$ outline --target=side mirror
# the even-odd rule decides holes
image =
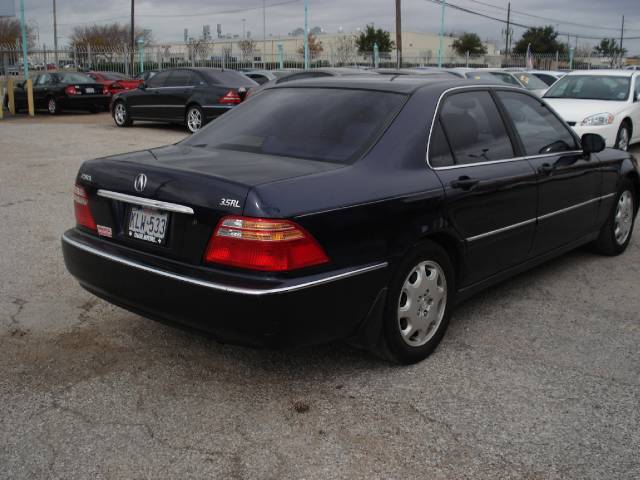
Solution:
[[[587,133],[582,136],[581,141],[582,147],[585,154],[597,153],[602,151],[605,149],[606,145],[604,138],[597,134]]]

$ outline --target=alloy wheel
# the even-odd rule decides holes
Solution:
[[[193,133],[197,132],[201,128],[202,124],[202,114],[198,108],[191,108],[187,114],[187,125],[189,130]]]
[[[115,120],[118,125],[124,125],[126,118],[127,112],[126,114],[126,109],[122,103],[118,103],[115,107],[114,116]]]
[[[617,204],[614,222],[614,234],[616,241],[619,245],[623,245],[627,240],[630,234],[633,223],[633,214],[634,212],[633,197],[629,190],[625,190],[621,195]]]
[[[55,114],[57,110],[57,104],[55,100],[56,99],[50,98],[48,102],[48,110],[50,114]]]
[[[422,261],[410,271],[404,282],[398,303],[398,327],[400,331],[401,337],[406,344],[412,347],[419,347],[426,344],[436,333],[444,317],[447,300],[447,284],[445,275],[441,266],[433,261]]]
[[[618,148],[622,150],[627,151],[629,147],[629,132],[628,130],[624,125],[620,130],[618,138]]]

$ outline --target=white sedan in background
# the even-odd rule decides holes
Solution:
[[[597,133],[605,139],[607,147],[613,147],[628,151],[630,145],[640,141],[640,72],[629,70],[594,70],[590,71],[575,71],[568,74],[554,84],[543,97],[575,131],[580,136],[586,133]]]

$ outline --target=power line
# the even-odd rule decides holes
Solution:
[[[137,13],[135,17],[161,18],[196,17],[219,15],[241,13],[254,10],[260,10],[264,7],[261,5],[259,6],[235,9],[204,12],[184,14],[151,14]],[[74,25],[84,25],[88,23],[97,23],[113,21],[129,17],[125,15],[113,17],[93,20],[90,22],[81,22],[59,23],[59,25],[71,26]],[[300,2],[302,0],[287,0],[274,3],[266,6],[266,8],[271,8]]]
[[[550,18],[512,9],[511,8],[511,13],[517,14],[523,16],[534,18],[551,22],[554,24],[568,25],[586,28],[604,30],[610,30],[618,32],[621,28],[617,27],[610,27],[590,25],[567,21],[558,21],[558,19]],[[502,11],[506,10],[504,7],[480,0],[468,0],[466,1],[497,9]],[[635,31],[640,31],[640,30],[632,30]],[[630,32],[630,29],[626,30]]]
[[[488,14],[473,10],[446,2],[444,4],[449,8],[495,21],[505,24],[507,23],[505,19],[498,18]],[[564,35],[591,40],[602,40],[610,37],[592,36],[588,36],[574,33],[562,32],[556,32],[560,35]],[[511,21],[510,24],[525,29],[538,28],[538,27],[515,22]],[[424,0],[430,3],[441,6],[443,2],[441,0]],[[640,35],[635,37],[625,37],[629,40],[636,40],[640,39]]]

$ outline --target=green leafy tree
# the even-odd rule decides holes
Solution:
[[[533,27],[524,32],[521,39],[515,44],[514,53],[526,54],[528,45],[531,44],[531,48],[534,53],[541,54],[547,53],[546,54],[559,52],[563,54],[566,50],[566,46],[557,40],[558,34],[552,26],[548,26],[544,27]]]
[[[593,50],[595,54],[606,56],[617,56],[621,55],[623,56],[626,54],[627,50],[623,48],[621,49],[617,42],[614,38],[606,38],[602,39],[599,45],[595,46]]]
[[[453,50],[459,55],[465,55],[467,51],[471,55],[482,55],[487,53],[487,49],[477,34],[465,32],[453,41],[452,46]]]
[[[391,39],[390,33],[379,28],[375,29],[374,25],[367,25],[365,31],[360,33],[356,40],[357,47],[360,54],[366,54],[374,51],[374,43],[378,43],[379,52],[390,52],[395,48],[395,44]]]

